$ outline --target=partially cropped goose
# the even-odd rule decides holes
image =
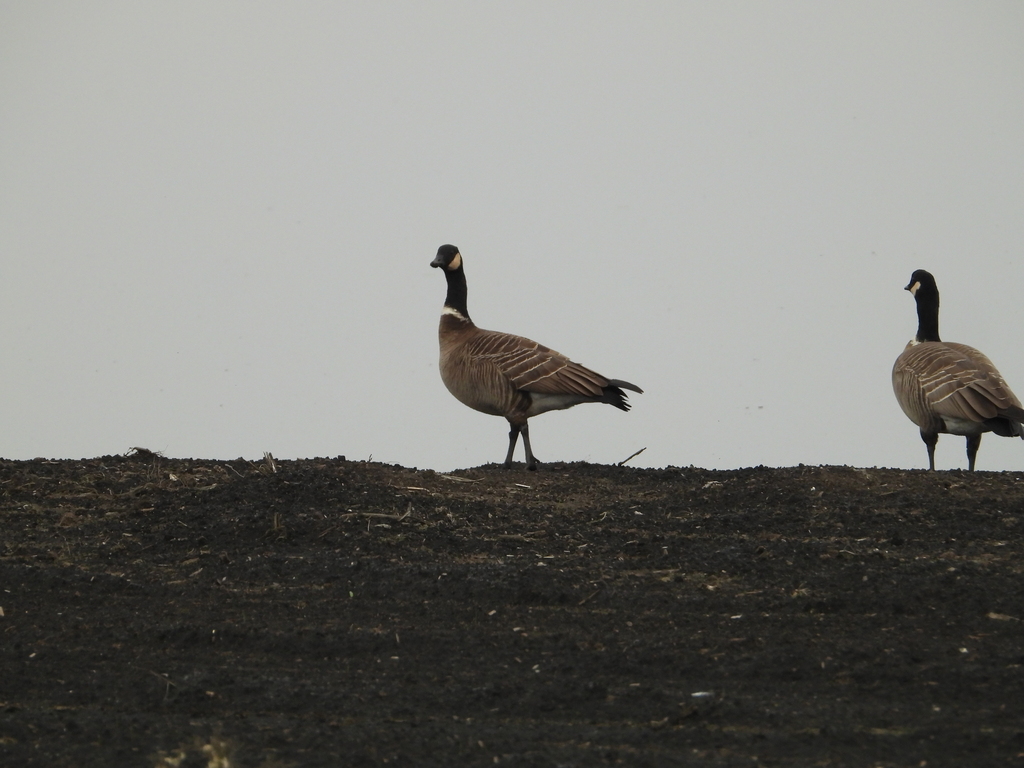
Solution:
[[[628,382],[606,378],[572,361],[568,357],[528,339],[510,334],[478,328],[469,317],[467,306],[467,286],[461,253],[454,245],[442,245],[430,266],[443,269],[447,280],[447,295],[439,324],[440,372],[445,386],[462,403],[484,413],[505,417],[510,424],[509,447],[503,466],[510,467],[518,436],[523,435],[528,470],[536,470],[537,462],[531,448],[527,420],[535,415],[588,402],[607,403],[628,412],[630,406],[622,389],[642,393],[641,389]]]
[[[990,360],[978,350],[966,345],[941,341],[938,332],[939,294],[934,277],[928,271],[916,270],[906,288],[916,299],[919,324],[917,334],[897,359],[892,372],[893,387],[902,410],[920,429],[921,436],[927,447],[930,471],[935,469],[934,455],[939,433],[965,435],[970,472],[974,470],[976,457],[983,433],[991,431],[1000,436],[1024,438],[1024,412],[1019,401]]]

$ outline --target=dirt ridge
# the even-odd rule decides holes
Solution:
[[[277,461],[171,459],[142,451],[82,460],[0,461],[0,660],[0,765],[128,766],[507,765],[525,766],[668,765],[772,765],[887,766],[1024,764],[1024,561],[1020,534],[1024,511],[1024,474],[914,471],[811,466],[725,470],[548,464],[535,473],[489,465],[448,474],[335,458]]]

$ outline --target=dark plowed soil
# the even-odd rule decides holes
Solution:
[[[335,459],[271,462],[174,460],[142,453],[83,461],[0,461],[0,764],[7,766],[134,766],[240,768],[283,766],[777,766],[937,766],[1024,765],[1024,475],[813,467],[711,471],[693,468],[646,470],[578,464],[545,464],[537,474],[488,466],[449,475]]]

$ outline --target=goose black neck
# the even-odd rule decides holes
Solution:
[[[447,282],[447,294],[445,302],[445,306],[454,310],[470,321],[467,305],[467,284],[463,266],[461,264],[456,270],[444,270]]]
[[[917,309],[919,324],[916,339],[919,343],[930,341],[936,342],[941,341],[939,334],[939,297],[937,289],[927,290],[922,286],[915,297],[917,304]]]

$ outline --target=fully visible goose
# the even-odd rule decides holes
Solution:
[[[974,471],[976,457],[983,433],[991,431],[1000,436],[1024,438],[1024,410],[994,365],[984,354],[967,345],[941,341],[938,333],[939,295],[934,277],[928,271],[916,270],[906,288],[916,299],[919,324],[917,334],[897,359],[892,372],[893,387],[902,410],[920,429],[921,436],[927,447],[930,471],[935,469],[934,455],[939,433],[946,433],[966,436],[969,470]]]
[[[606,378],[572,361],[568,357],[528,339],[510,334],[478,328],[469,317],[467,306],[467,286],[461,253],[454,245],[442,245],[430,265],[444,270],[447,281],[447,295],[439,324],[440,372],[444,384],[459,401],[478,411],[506,418],[510,424],[509,447],[503,466],[510,467],[519,434],[523,436],[527,469],[536,470],[537,462],[531,447],[527,422],[529,418],[548,411],[568,408],[581,403],[606,403],[626,411],[630,409],[623,388],[642,394],[642,389],[628,382]]]

